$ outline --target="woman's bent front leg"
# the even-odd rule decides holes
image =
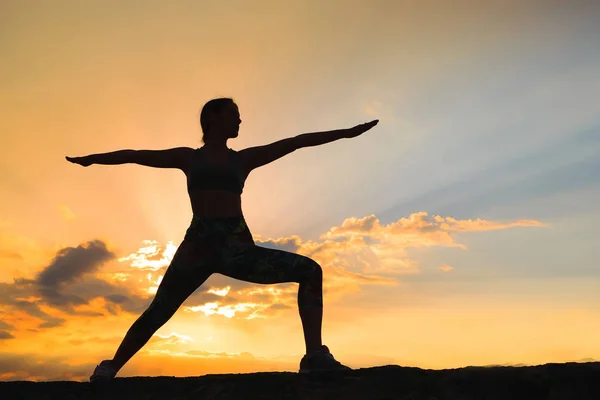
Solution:
[[[270,284],[290,282],[299,282],[298,301],[299,312],[302,323],[307,355],[322,348],[322,337],[321,333],[322,327],[323,305],[322,286],[323,276],[321,266],[315,261],[305,256],[285,251],[265,248],[249,243],[243,250],[237,249],[231,253],[228,261],[217,272],[233,278],[245,281],[263,284]]]
[[[309,267],[311,271],[306,280],[302,280],[299,285],[298,300],[299,312],[303,327],[306,349],[306,354],[310,354],[322,348],[322,327],[323,307],[322,284],[322,270],[319,264],[311,260],[315,264]]]

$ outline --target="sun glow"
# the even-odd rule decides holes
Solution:
[[[208,293],[212,293],[216,295],[224,297],[225,296],[228,294],[231,288],[232,287],[228,286],[222,289],[218,289],[210,288],[212,289],[208,290]]]
[[[172,241],[167,242],[164,249],[160,245],[156,240],[143,240],[141,246],[136,252],[124,257],[118,259],[118,262],[131,261],[130,266],[141,269],[148,269],[156,271],[164,267],[169,265],[172,260],[177,248]]]
[[[200,306],[196,306],[188,307],[187,310],[194,312],[202,311],[207,316],[215,314],[224,316],[228,318],[233,318],[238,313],[245,313],[252,312],[245,318],[250,319],[264,317],[258,314],[260,311],[264,310],[270,306],[269,304],[245,303],[240,303],[232,305],[220,305],[216,302],[211,302]]]

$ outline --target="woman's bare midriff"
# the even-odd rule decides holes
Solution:
[[[214,218],[223,217],[233,217],[242,216],[241,201],[241,195],[222,190],[198,190],[191,193],[190,194],[191,205],[194,216]]]

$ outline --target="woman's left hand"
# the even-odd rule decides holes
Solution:
[[[378,124],[379,120],[373,120],[373,121],[361,124],[358,125],[349,129],[347,129],[347,134],[343,136],[346,138],[353,138],[358,136],[374,127],[374,126]]]

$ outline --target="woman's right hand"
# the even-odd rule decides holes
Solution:
[[[90,156],[76,157],[71,157],[65,156],[66,160],[73,163],[81,165],[85,167],[89,166],[89,165],[93,164],[93,163]]]

